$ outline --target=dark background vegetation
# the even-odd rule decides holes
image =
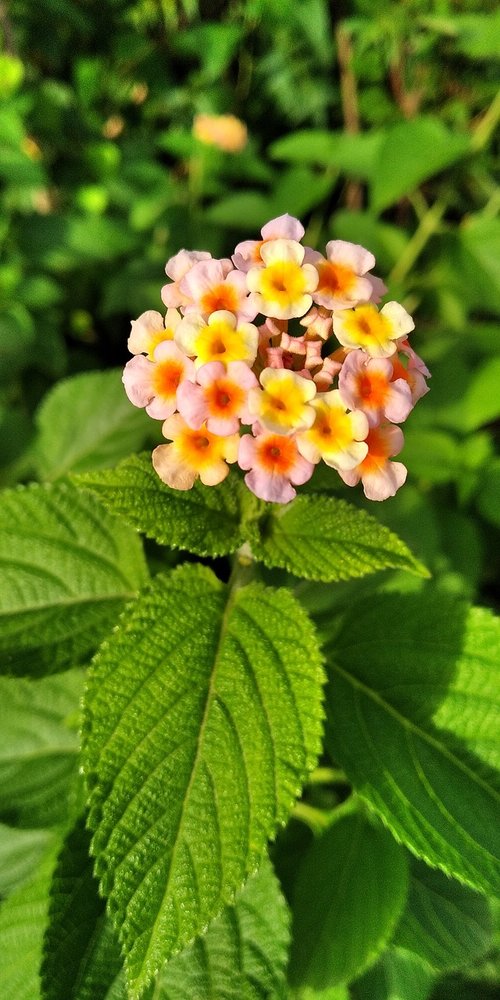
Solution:
[[[494,173],[498,155],[500,14],[494,0],[343,0],[236,0],[229,2],[185,0],[2,0],[0,7],[0,176],[3,183],[0,204],[0,401],[1,481],[7,485],[33,476],[37,405],[58,380],[85,370],[117,366],[125,362],[129,321],[146,308],[159,308],[165,261],[182,246],[229,254],[237,241],[256,234],[265,220],[288,210],[307,224],[306,242],[319,247],[332,236],[363,243],[377,255],[377,270],[390,286],[390,294],[414,313],[417,327],[413,342],[433,370],[432,390],[409,420],[404,457],[410,469],[409,482],[399,496],[375,509],[425,559],[441,585],[487,604],[499,604],[500,459],[496,455],[500,409],[499,315],[500,311],[500,197]],[[192,138],[193,116],[200,112],[236,114],[248,124],[249,143],[243,152],[232,155]]]

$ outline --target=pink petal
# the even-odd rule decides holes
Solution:
[[[141,354],[133,357],[125,366],[122,377],[122,381],[124,385],[126,393],[129,399],[135,406],[143,408],[149,404],[154,394],[152,386],[152,377],[155,366]]]

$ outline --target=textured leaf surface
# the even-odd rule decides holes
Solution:
[[[234,906],[226,908],[220,916],[211,923],[206,934],[171,960],[160,974],[156,992],[157,1000],[207,1000],[218,997],[228,1000],[286,1000],[285,972],[289,934],[289,915],[276,878],[269,863],[265,861],[256,875],[251,876],[242,890],[236,895]]]
[[[307,773],[314,764],[320,746],[322,669],[316,640],[309,620],[289,592],[252,585],[232,592],[204,568],[185,565],[164,578],[159,577],[98,654],[89,682],[84,765],[91,790],[91,824],[95,831],[93,846],[102,886],[125,951],[132,996],[139,994],[167,957],[186,943],[228,902],[262,857],[266,841],[286,817]]]
[[[149,455],[130,456],[115,469],[80,476],[77,481],[94,492],[108,509],[124,518],[138,530],[161,544],[190,551],[199,555],[216,556],[233,552],[243,541],[240,526],[240,482],[232,476],[217,487],[207,488],[198,481],[190,491],[173,490],[163,484],[154,470]]]
[[[131,405],[123,388],[120,368],[103,372],[85,372],[61,381],[47,394],[37,413],[38,437],[35,444],[35,454],[38,473],[42,479],[55,480],[71,471],[80,472],[109,466],[142,447],[156,427],[144,411]]]
[[[146,568],[139,540],[128,527],[111,517],[94,498],[64,484],[51,487],[33,485],[3,492],[0,513],[0,652],[3,672],[40,674],[53,671],[75,663],[90,655],[115,621],[125,601],[131,599],[146,581]]]
[[[83,674],[75,669],[62,675],[35,680],[0,677],[0,702],[2,706],[2,725],[0,729],[0,815],[3,820],[21,826],[34,828],[55,825],[66,820],[71,786],[76,774],[76,763],[78,744],[79,703],[83,685]]]
[[[268,504],[264,512],[246,526],[253,555],[270,567],[280,567],[306,579],[330,582],[358,577],[386,568],[400,568],[423,575],[428,573],[401,540],[369,515],[341,500],[322,495],[298,496],[291,504],[281,506]]]
[[[43,935],[47,918],[50,880],[56,852],[51,851],[44,859],[39,869],[34,877],[10,896],[0,907],[0,995],[3,1000],[40,1000],[40,981],[39,968],[41,959]]]
[[[463,968],[487,950],[491,943],[492,923],[488,903],[485,897],[449,878],[439,871],[431,869],[416,861],[412,867],[408,904],[395,933],[394,946],[413,952],[435,969],[441,971]]]
[[[438,727],[431,721],[461,660],[468,631],[472,635],[476,626],[459,602],[432,592],[408,598],[385,596],[352,608],[344,617],[337,636],[327,645],[331,682],[327,696],[330,722],[329,743],[333,757],[345,770],[359,792],[381,816],[397,838],[428,863],[479,889],[495,892],[500,882],[498,811],[500,799],[498,773],[487,767],[452,732]],[[491,651],[488,637],[483,647],[487,657]]]
[[[302,984],[323,990],[342,982],[348,982],[372,963],[387,944],[405,905],[408,886],[408,868],[405,852],[388,832],[371,824],[363,815],[350,815],[339,819],[314,843],[304,858],[297,879],[294,895],[290,975],[293,985]]]
[[[464,636],[463,647],[448,685],[446,695],[434,714],[434,724],[449,730],[466,742],[470,749],[488,764],[500,769],[500,618],[483,608],[472,608],[468,615],[468,623]]]
[[[66,838],[56,864],[51,884],[48,923],[44,939],[44,957],[42,967],[42,1000],[108,1000],[113,989],[125,995],[120,949],[110,926],[106,922],[104,900],[98,896],[98,886],[93,874],[90,852],[90,838],[83,819],[79,819]]]

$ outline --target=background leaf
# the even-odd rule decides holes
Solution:
[[[284,1000],[287,995],[285,981],[285,969],[289,939],[289,915],[276,878],[266,858],[258,872],[250,877],[244,887],[236,894],[234,905],[225,909],[219,917],[210,924],[205,935],[172,959],[159,974],[157,992],[158,1000],[192,1000],[196,997],[222,997],[226,1000]]]
[[[460,159],[470,151],[470,141],[467,135],[451,132],[438,117],[422,116],[411,121],[401,122],[389,128],[379,150],[378,157],[374,167],[371,188],[371,206],[374,212],[379,213],[399,200],[402,196],[412,193],[421,183]]]
[[[393,944],[397,947],[415,953],[416,957],[426,961],[435,970],[451,970],[465,967],[486,951],[491,944],[492,922],[487,899],[446,876],[440,871],[431,869],[418,861],[412,864],[408,903],[396,931]]]
[[[95,498],[66,485],[49,487],[33,486],[4,492],[0,514],[0,646],[3,672],[42,674],[64,668],[89,656],[112,625],[125,602],[133,597],[148,578],[140,541],[129,528],[107,514]]]
[[[35,443],[35,460],[39,477],[45,480],[57,479],[69,472],[82,472],[112,465],[130,453],[143,447],[146,440],[153,435],[156,426],[143,410],[131,405],[125,393],[121,380],[121,368],[102,372],[85,372],[59,382],[45,398],[37,413],[38,436]]]
[[[192,490],[183,492],[171,489],[162,483],[152,466],[150,454],[128,458],[115,469],[79,476],[77,482],[94,492],[109,510],[121,516],[137,529],[161,544],[184,549],[198,554],[215,556],[233,552],[243,541],[240,525],[240,483],[231,477],[217,487],[208,489],[197,481]]]
[[[290,972],[291,982],[324,990],[339,983],[350,981],[372,963],[387,944],[405,905],[408,886],[408,871],[405,853],[388,832],[373,824],[361,814],[340,817],[312,846],[303,858],[295,884]]]
[[[322,495],[299,496],[289,504],[280,506],[273,504],[261,505],[256,515],[252,516],[252,500],[248,503],[249,513],[246,531],[253,555],[267,566],[284,568],[302,578],[328,582],[358,577],[386,568],[401,568],[425,576],[427,572],[400,539],[373,518],[342,500]]]
[[[482,764],[454,734],[433,724],[433,715],[443,698],[467,645],[461,630],[475,632],[474,618],[466,620],[458,602],[441,595],[415,595],[407,598],[392,596],[373,598],[364,605],[357,605],[344,615],[339,632],[326,648],[331,680],[327,696],[330,726],[327,739],[333,758],[341,765],[360,794],[381,817],[398,839],[426,862],[483,891],[496,892],[500,879],[498,824],[499,774]],[[487,658],[493,653],[486,633],[483,648]]]
[[[87,696],[84,765],[91,794],[90,822],[95,832],[93,843],[97,872],[124,949],[131,996],[138,996],[172,952],[189,941],[228,902],[262,857],[267,839],[286,818],[304,778],[313,765],[319,749],[321,725],[321,670],[319,653],[310,622],[290,593],[252,585],[232,592],[204,568],[187,565],[156,581],[100,652],[91,673]]]
[[[434,981],[434,975],[425,964],[413,955],[390,948],[383,955],[377,964],[351,986],[351,994],[352,1000],[411,1000],[427,1000],[431,992]]]
[[[93,864],[90,855],[90,835],[85,828],[85,818],[79,818],[66,837],[56,863],[50,888],[50,902],[47,927],[44,938],[43,961],[41,972],[43,1000],[109,1000],[116,995],[125,999],[125,993],[120,950],[111,928],[106,921],[104,900],[98,896],[98,885],[93,875]]]
[[[78,743],[79,705],[83,684],[82,671],[72,670],[60,675],[34,681],[0,676],[0,698],[3,709],[3,718],[0,730],[0,816],[4,822],[34,829],[53,826],[66,822],[71,801],[76,773]]]
[[[0,907],[0,980],[2,1000],[40,1000],[40,980],[39,969],[42,951],[43,935],[47,918],[49,897],[49,886],[55,859],[55,846],[48,852],[34,877],[10,896]]]

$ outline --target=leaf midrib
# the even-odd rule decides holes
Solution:
[[[384,700],[376,691],[345,670],[337,663],[333,662],[331,665],[333,670],[337,672],[356,688],[361,691],[376,704],[390,715],[405,729],[410,731],[440,753],[469,778],[486,792],[500,803],[500,793],[473,771],[450,750],[434,736],[405,716],[389,703]]]
[[[172,850],[165,890],[154,921],[150,930],[148,946],[141,962],[141,971],[146,967],[150,959],[152,942],[154,941],[158,924],[164,911],[165,904],[169,896],[172,874],[175,867],[176,854],[180,843],[183,823],[187,807],[190,802],[191,790],[196,777],[209,715],[215,695],[215,682],[219,665],[220,655],[227,630],[230,615],[238,592],[237,587],[229,591],[221,622],[219,637],[214,657],[214,663],[208,686],[206,700],[196,742],[196,748],[189,778],[183,800]]]

